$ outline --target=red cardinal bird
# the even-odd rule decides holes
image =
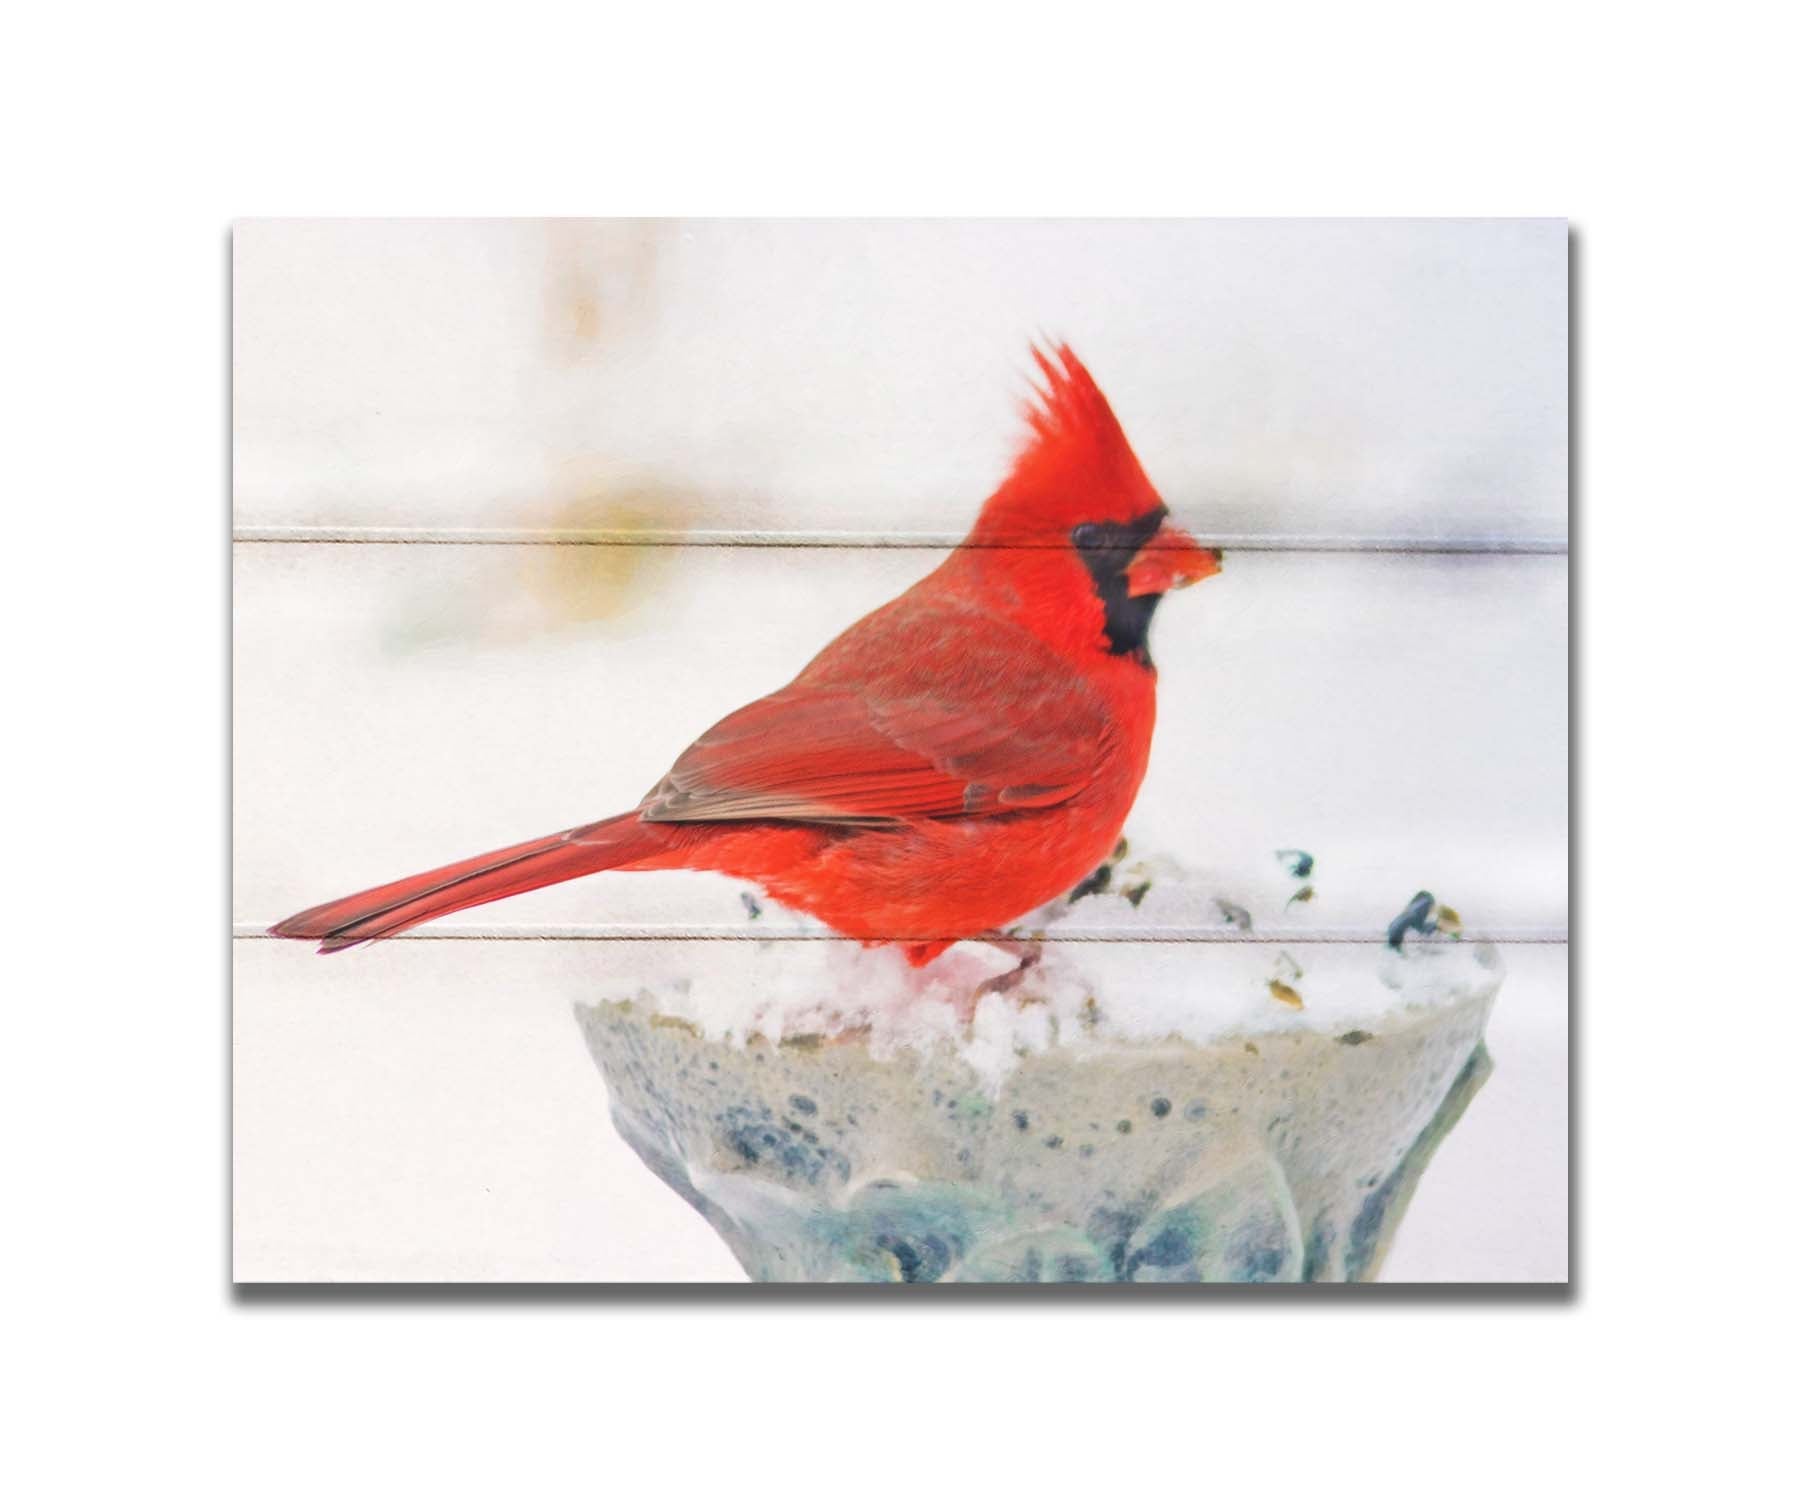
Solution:
[[[923,965],[957,940],[986,935],[1073,887],[1111,853],[1146,769],[1154,720],[1155,677],[1146,636],[1162,593],[1216,573],[1220,556],[1173,527],[1098,386],[1066,346],[1034,356],[1048,386],[1028,413],[1030,441],[962,544],[927,578],[839,634],[789,685],[736,711],[702,735],[634,810],[315,906],[274,926],[276,936],[319,940],[327,953],[391,935],[449,913],[602,870],[708,869],[753,882],[774,898],[864,942],[903,942],[910,962]]]

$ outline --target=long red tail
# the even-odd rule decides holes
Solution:
[[[278,923],[269,930],[274,936],[321,941],[320,953],[331,953],[388,936],[440,916],[631,862],[663,846],[669,836],[666,825],[642,823],[634,812],[480,855],[316,906]]]

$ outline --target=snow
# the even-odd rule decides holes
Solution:
[[[1105,890],[1051,904],[1015,925],[1017,935],[1042,937],[1041,956],[1011,988],[997,993],[989,982],[1018,968],[1018,957],[984,942],[962,942],[922,969],[911,968],[896,946],[866,948],[766,905],[746,921],[771,934],[765,941],[708,943],[642,997],[661,1014],[687,1021],[710,1038],[733,1041],[857,1035],[877,1058],[908,1048],[955,1047],[982,1077],[997,1081],[1024,1055],[1057,1047],[1090,1050],[1179,1039],[1198,1044],[1290,1031],[1343,1032],[1494,991],[1504,974],[1493,946],[1447,935],[1408,933],[1399,951],[1380,941],[1312,941],[1293,932],[1294,894],[1310,882],[1292,871],[1299,859],[1271,860],[1269,878],[1250,891],[1241,877],[1226,888],[1164,856],[1119,860]],[[1262,920],[1284,922],[1278,941],[1256,936]],[[1187,934],[1181,939],[1158,937],[1172,928]]]

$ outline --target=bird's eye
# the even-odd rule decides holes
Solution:
[[[1071,534],[1071,540],[1078,549],[1086,549],[1097,545],[1101,537],[1101,528],[1093,523],[1085,523],[1075,527]]]

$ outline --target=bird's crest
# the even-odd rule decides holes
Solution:
[[[1059,342],[1047,350],[1034,345],[1031,353],[1045,384],[1035,387],[1024,411],[1030,434],[1007,479],[985,506],[972,538],[992,544],[1058,542],[1071,526],[1085,522],[1129,521],[1160,504],[1104,394],[1068,346]]]
[[[1044,387],[1032,386],[1033,399],[1025,404],[1024,414],[1038,444],[1078,439],[1123,441],[1123,434],[1106,400],[1089,373],[1066,343],[1057,343],[1047,351],[1034,343],[1031,350],[1032,358],[1044,380]]]

